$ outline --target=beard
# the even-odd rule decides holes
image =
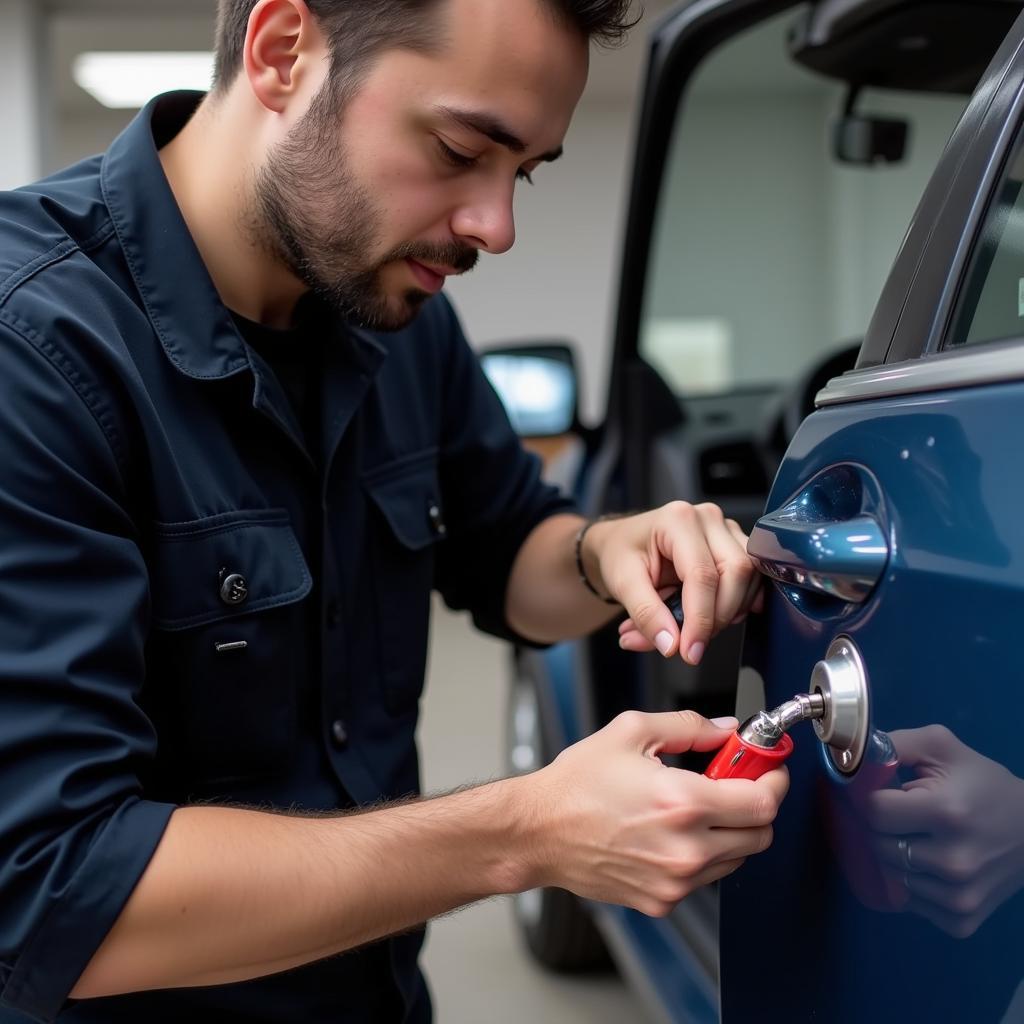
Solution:
[[[309,110],[281,143],[275,146],[255,178],[249,221],[258,243],[344,319],[372,330],[393,331],[407,327],[431,295],[414,287],[398,295],[386,293],[380,272],[386,265],[407,259],[468,272],[477,264],[477,250],[455,243],[406,242],[376,258],[371,255],[380,248],[381,226],[385,217],[369,190],[356,181],[338,136],[343,105],[331,96],[329,82],[312,102]]]

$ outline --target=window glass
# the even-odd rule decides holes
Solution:
[[[684,95],[674,130],[659,203],[641,329],[640,352],[680,395],[708,394],[792,381],[823,354],[861,339],[917,203],[967,98],[867,89],[858,95],[855,112],[908,123],[906,154],[900,163],[842,164],[832,156],[831,131],[846,99],[844,87],[793,62],[787,51],[787,30],[797,16],[792,10],[759,25],[710,53]],[[848,145],[864,142],[853,133]]]
[[[966,282],[960,297],[952,331],[946,343],[947,347],[969,345],[1024,336],[1024,196],[1021,191],[1024,180],[1024,147],[1019,143],[987,216],[966,277]]]

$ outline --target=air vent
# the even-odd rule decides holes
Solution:
[[[766,470],[755,446],[748,442],[740,442],[709,448],[702,453],[700,459],[700,472],[702,489],[705,496],[712,499],[730,496],[749,495],[766,495],[769,485]]]

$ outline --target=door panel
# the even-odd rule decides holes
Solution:
[[[802,591],[771,585],[765,614],[751,618],[746,648],[750,663],[764,677],[768,707],[807,689],[813,667],[837,635],[849,636],[864,660],[870,697],[870,728],[889,734],[903,762],[897,775],[885,779],[869,762],[848,777],[831,765],[809,724],[794,730],[796,750],[790,762],[792,788],[776,824],[774,845],[722,884],[722,1010],[726,1024],[764,1019],[766,999],[778,1001],[770,1018],[791,1021],[1002,1021],[1024,971],[1024,897],[1024,748],[1019,735],[1024,695],[1015,642],[1024,618],[1024,478],[1017,424],[1024,413],[1024,382],[1009,383],[837,406],[814,413],[797,432],[768,503],[776,510],[829,467],[857,467],[875,481],[890,556],[881,580],[860,604],[799,600]],[[912,868],[906,876],[901,838],[910,842]]]

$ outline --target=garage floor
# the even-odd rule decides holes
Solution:
[[[616,976],[568,980],[544,972],[525,955],[514,929],[509,899],[492,899],[433,923],[423,961],[434,994],[437,1024],[521,1024],[526,1020],[546,1024],[603,1024],[607,1022],[641,1024],[648,1019],[635,997]],[[503,718],[506,646],[474,631],[465,617],[454,615],[438,603],[435,610],[427,688],[420,731],[424,789],[435,792],[473,781],[482,781],[502,775]]]

